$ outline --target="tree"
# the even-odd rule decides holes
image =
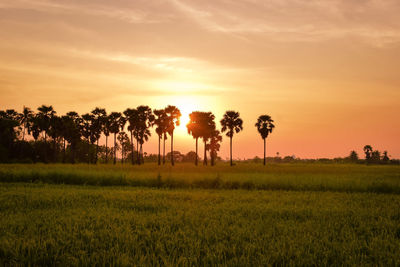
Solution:
[[[165,108],[166,118],[166,125],[167,125],[166,129],[168,133],[171,137],[171,153],[173,153],[173,136],[175,127],[180,125],[180,121],[181,113],[179,109],[177,107],[169,105]],[[174,157],[171,157],[171,165],[174,166]]]
[[[381,160],[381,155],[380,151],[376,150],[372,152],[371,157],[371,161],[372,163],[379,164]]]
[[[264,160],[263,164],[266,165],[266,139],[271,132],[272,134],[272,132],[275,127],[274,122],[270,116],[268,115],[261,115],[257,120],[255,126],[260,134],[262,138],[264,141]]]
[[[201,112],[199,120],[200,130],[200,136],[203,140],[204,144],[204,152],[203,165],[207,165],[208,164],[207,155],[207,142],[211,137],[213,132],[216,128],[215,120],[214,122],[215,116],[210,112]]]
[[[146,106],[140,106],[138,107],[137,108],[137,115],[138,119],[137,126],[137,133],[139,141],[140,147],[140,152],[139,156],[138,161],[139,164],[144,163],[143,150],[143,146],[144,142],[148,141],[148,140],[151,135],[149,128],[153,126],[153,123],[155,118],[150,107]]]
[[[166,115],[165,110],[161,109],[157,110],[154,110],[154,115],[156,116],[154,122],[154,126],[155,124],[156,128],[155,130],[158,136],[158,165],[161,165],[161,148],[160,150],[161,141],[163,134],[166,133],[166,125],[167,119]],[[165,156],[165,148],[164,150],[164,158]]]
[[[357,152],[353,150],[353,151],[350,152],[349,158],[350,162],[357,163],[359,159]]]
[[[102,119],[102,126],[103,126],[102,130],[106,138],[106,144],[105,155],[105,159],[106,165],[108,162],[108,138],[110,134],[111,125],[111,121],[109,116],[106,114]]]
[[[137,133],[136,128],[137,128],[138,120],[138,113],[136,109],[132,109],[128,108],[123,112],[126,118],[128,123],[128,127],[127,128],[130,133],[131,139],[131,155],[132,155],[131,160],[132,166],[134,163],[134,139],[133,141],[134,132]]]
[[[217,130],[213,130],[210,136],[210,142],[211,143],[207,144],[207,150],[211,151],[210,152],[211,164],[213,167],[215,164],[215,160],[217,157],[217,152],[219,151],[220,147],[220,142],[222,142],[222,137],[219,131]]]
[[[369,163],[371,162],[372,150],[373,150],[371,146],[369,145],[365,145],[363,149],[364,150],[366,162]]]
[[[124,131],[125,125],[127,121],[126,117],[122,116],[122,113],[121,116],[118,121],[120,129],[119,135],[120,137],[120,141],[119,139],[121,146],[121,162],[123,165],[124,159],[124,146],[127,136],[127,135]]]
[[[105,118],[107,115],[106,110],[102,108],[97,107],[91,112],[93,117],[92,126],[92,137],[96,142],[95,162],[93,163],[97,163],[98,159],[98,155],[99,141],[102,132],[104,128],[104,124]]]
[[[63,123],[65,128],[64,137],[70,144],[71,150],[71,162],[75,164],[75,159],[77,146],[81,139],[81,132],[80,128],[82,123],[82,119],[79,115],[79,114],[73,111],[67,113],[65,117],[63,117]]]
[[[22,139],[24,142],[25,138],[25,133],[28,128],[29,130],[31,120],[34,114],[32,110],[28,107],[23,106],[23,111],[20,118],[21,118],[20,122],[23,127],[23,130],[22,135],[23,133]]]
[[[87,141],[87,152],[88,162],[89,164],[91,162],[90,147],[91,142],[92,144],[93,138],[91,138],[92,134],[92,128],[93,120],[94,118],[92,114],[87,113],[83,115],[82,116],[81,130],[81,134]]]
[[[190,112],[189,117],[190,119],[188,124],[186,126],[189,134],[191,134],[196,141],[195,143],[196,145],[196,151],[195,164],[197,167],[198,163],[198,140],[201,136],[201,122],[200,120],[203,112],[195,111],[191,113]]]
[[[113,164],[116,164],[116,135],[119,133],[120,129],[120,123],[119,121],[121,117],[122,116],[120,112],[113,112],[109,115],[110,123],[110,133],[113,133],[114,135],[114,155]]]
[[[390,161],[389,160],[388,152],[386,151],[383,152],[382,162],[385,164],[386,164]]]
[[[43,105],[39,107],[38,110],[39,111],[37,115],[39,119],[38,124],[39,122],[39,127],[42,132],[44,132],[44,140],[46,144],[48,132],[50,125],[50,121],[51,117],[55,115],[56,113],[51,105],[49,106]]]
[[[123,131],[119,132],[119,133],[117,138],[121,148],[121,163],[123,164],[126,157],[126,151],[130,149],[130,141],[128,135]]]
[[[243,131],[243,122],[240,116],[239,112],[231,111],[226,111],[223,117],[223,118],[220,122],[222,127],[221,131],[222,133],[226,131],[226,135],[230,138],[230,163],[231,167],[233,165],[232,158],[232,141],[234,133],[239,133],[242,129]]]

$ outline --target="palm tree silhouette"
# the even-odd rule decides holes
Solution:
[[[217,130],[213,130],[211,133],[210,138],[210,142],[211,143],[207,144],[207,150],[211,151],[210,152],[211,164],[213,167],[215,164],[215,160],[217,156],[217,152],[219,151],[220,147],[220,142],[222,142],[222,137],[219,131]]]
[[[207,141],[211,138],[212,134],[216,127],[215,120],[214,122],[215,116],[210,112],[201,112],[199,121],[201,132],[200,130],[201,134],[200,135],[203,140],[204,144],[204,154],[203,165],[208,165],[207,154]]]
[[[22,139],[24,142],[25,138],[24,140],[26,129],[30,128],[29,127],[29,125],[33,116],[34,115],[32,110],[28,107],[23,106],[23,111],[21,115],[21,119],[20,122],[23,126],[23,134]]]
[[[51,117],[55,115],[56,113],[51,105],[49,106],[48,106],[43,105],[38,108],[39,113],[38,111],[39,125],[40,129],[44,132],[44,139],[45,143],[47,142],[47,138],[48,132],[50,125],[50,121]]]
[[[93,115],[86,113],[87,114],[83,114],[82,117],[81,132],[83,137],[86,138],[87,142],[87,146],[88,164],[91,163],[90,146],[90,145],[92,142],[93,138],[91,138],[92,134]]]
[[[373,151],[372,146],[369,145],[365,145],[363,149],[366,156],[366,160],[368,164],[371,160],[372,152]]]
[[[64,138],[70,143],[71,151],[72,151],[71,156],[71,162],[75,164],[75,158],[76,150],[77,146],[81,139],[81,132],[80,128],[82,123],[82,119],[79,115],[79,114],[73,111],[66,113],[66,121],[64,121],[68,124],[65,126],[66,131],[65,136]]]
[[[272,134],[272,132],[275,127],[276,126],[272,123],[274,122],[270,116],[268,115],[261,115],[257,120],[257,121],[255,125],[262,138],[264,141],[264,165],[266,165],[266,139],[271,132]]]
[[[113,133],[114,135],[114,153],[113,164],[116,164],[116,135],[119,133],[120,129],[120,123],[121,113],[119,112],[113,112],[109,115],[110,123],[110,133]]]
[[[97,107],[90,113],[92,113],[93,119],[92,125],[93,137],[95,138],[96,144],[95,160],[94,163],[96,164],[98,160],[98,153],[99,141],[103,129],[104,117],[107,116],[106,111],[106,110],[102,108]]]
[[[123,112],[128,122],[129,123],[127,128],[130,133],[131,139],[131,160],[132,166],[134,163],[134,139],[133,141],[134,136],[134,132],[135,131],[138,119],[138,113],[136,109],[127,108],[124,112]]]
[[[155,130],[158,136],[158,165],[161,165],[161,148],[160,150],[161,140],[163,135],[166,131],[166,115],[165,110],[161,109],[157,110],[154,110],[154,115],[156,116],[154,121],[154,125],[156,125],[156,129]],[[164,154],[165,152],[165,146],[164,147]],[[165,141],[164,144],[165,145]]]
[[[174,162],[173,143],[173,135],[175,127],[180,125],[180,121],[181,113],[179,109],[177,107],[169,105],[165,109],[166,116],[167,126],[166,128],[168,133],[171,137],[171,165],[174,166]]]
[[[106,114],[102,119],[102,130],[106,138],[106,143],[105,160],[106,165],[108,162],[108,138],[110,134],[111,125],[111,121],[109,115]]]
[[[121,114],[120,118],[119,118],[118,122],[120,129],[119,136],[120,134],[122,139],[121,148],[121,161],[122,165],[124,163],[124,159],[123,154],[124,156],[124,150],[123,145],[125,141],[124,139],[126,135],[126,133],[124,131],[125,125],[127,121],[126,117],[125,117]]]
[[[200,119],[202,115],[202,112],[196,111],[193,112],[189,114],[189,116],[190,119],[188,124],[186,126],[189,134],[191,134],[196,141],[196,148],[195,152],[196,152],[195,164],[197,167],[198,163],[198,140],[201,136],[201,130]]]
[[[139,106],[138,108],[137,106],[138,120],[138,135],[140,146],[140,155],[138,163],[140,163],[138,164],[144,163],[143,150],[143,146],[144,142],[148,141],[148,140],[151,135],[149,128],[153,126],[153,123],[155,118],[150,107],[146,106]]]
[[[231,167],[233,165],[232,158],[232,141],[234,133],[239,133],[242,129],[243,131],[243,121],[240,117],[240,116],[239,112],[231,111],[226,111],[224,115],[223,114],[223,118],[220,122],[222,127],[221,132],[223,132],[227,131],[226,136],[230,137],[230,163]]]

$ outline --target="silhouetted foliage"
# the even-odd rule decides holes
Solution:
[[[268,115],[260,115],[255,125],[262,138],[264,141],[264,160],[263,164],[266,165],[266,139],[271,132],[272,134],[272,132],[275,127],[274,122],[270,116]]]
[[[243,122],[240,116],[239,112],[231,111],[226,111],[224,115],[223,114],[223,118],[220,122],[222,127],[221,132],[226,132],[226,134],[230,139],[230,163],[231,167],[233,165],[232,158],[232,140],[235,133],[239,133],[243,128]]]

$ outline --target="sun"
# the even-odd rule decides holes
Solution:
[[[189,116],[190,113],[196,110],[198,110],[198,106],[196,102],[193,98],[189,97],[179,97],[177,100],[176,106],[178,107],[181,113],[180,124],[180,126],[178,127],[186,129],[186,126],[189,122],[190,121]]]

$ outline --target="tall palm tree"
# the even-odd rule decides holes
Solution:
[[[81,131],[82,119],[77,112],[71,111],[66,114],[66,121],[63,123],[67,123],[65,127],[66,129],[65,136],[64,138],[70,143],[71,151],[71,162],[75,164],[75,158],[76,150],[77,146],[81,139]]]
[[[272,134],[272,132],[275,127],[274,122],[270,116],[268,115],[261,115],[257,120],[256,124],[255,125],[262,138],[264,141],[264,165],[266,165],[266,139],[271,132]]]
[[[93,136],[96,142],[95,162],[94,163],[96,164],[98,160],[98,154],[99,140],[104,127],[103,122],[104,124],[104,117],[108,116],[107,115],[106,110],[102,108],[97,107],[90,113],[92,113],[93,119],[92,128]]]
[[[138,118],[138,113],[136,109],[132,109],[128,108],[122,113],[124,114],[126,118],[128,123],[129,123],[127,128],[130,133],[131,139],[131,160],[132,166],[134,163],[134,142],[133,138],[134,136],[134,132],[136,133],[135,129],[136,129]]]
[[[93,120],[94,118],[92,114],[87,113],[83,115],[82,116],[81,133],[84,138],[86,138],[87,142],[87,148],[88,162],[90,165],[91,161],[90,144],[91,144],[93,140],[92,136]]]
[[[120,129],[120,123],[121,113],[119,112],[113,112],[109,115],[110,121],[110,133],[113,133],[114,135],[114,155],[113,164],[116,164],[116,135],[119,133]]]
[[[56,113],[51,105],[49,106],[43,105],[38,108],[39,113],[38,111],[39,125],[40,129],[44,132],[44,140],[46,144],[47,138],[47,137],[50,125],[50,121],[51,117],[55,115]]]
[[[227,132],[226,134],[230,139],[230,163],[231,167],[233,165],[232,158],[232,141],[234,133],[239,133],[242,129],[243,131],[243,121],[240,117],[240,116],[239,112],[231,111],[226,111],[224,115],[223,114],[223,118],[220,122],[222,127],[221,132]]]
[[[157,110],[154,110],[154,115],[156,116],[154,121],[154,125],[156,125],[156,129],[155,130],[158,136],[158,165],[161,165],[161,148],[160,150],[161,141],[162,137],[166,130],[165,131],[166,121],[166,115],[165,110],[161,109]]]
[[[196,155],[195,164],[197,167],[198,163],[198,140],[201,136],[201,127],[200,120],[203,112],[195,111],[188,115],[190,119],[189,122],[186,126],[187,126],[188,133],[191,134],[196,141]]]
[[[23,128],[23,134],[22,139],[24,142],[25,138],[24,140],[26,130],[29,128],[29,124],[34,114],[32,110],[28,107],[23,106],[23,111],[21,115],[21,119],[20,123],[22,124]]]
[[[137,110],[138,119],[137,123],[137,130],[140,147],[139,161],[138,162],[139,164],[144,163],[143,150],[143,146],[144,142],[148,141],[148,140],[151,135],[149,128],[153,126],[153,123],[155,118],[154,116],[151,108],[147,106],[138,106],[136,110]]]
[[[210,142],[211,143],[207,144],[207,150],[211,151],[210,152],[211,164],[213,167],[215,164],[215,160],[217,156],[217,152],[219,151],[220,147],[220,142],[222,142],[222,137],[219,131],[217,130],[213,130],[211,133],[210,138]]]
[[[123,165],[124,161],[124,156],[123,158],[124,152],[124,146],[125,138],[126,134],[124,130],[125,129],[125,125],[127,121],[126,117],[124,117],[121,113],[121,116],[118,121],[120,129],[119,135],[120,134],[122,139],[121,148],[121,162]]]
[[[368,164],[369,163],[372,157],[372,153],[373,151],[372,146],[368,145],[365,145],[363,149],[366,156],[366,160]]]
[[[106,138],[106,143],[105,160],[106,165],[108,162],[108,138],[110,134],[111,125],[111,121],[109,115],[106,114],[103,118],[102,126],[103,126],[102,130]]]
[[[168,133],[171,137],[171,165],[174,166],[173,140],[173,136],[175,128],[175,127],[180,125],[180,121],[181,113],[179,109],[175,106],[168,105],[165,109],[166,116],[167,126],[166,128]]]
[[[204,154],[203,165],[208,165],[207,154],[207,141],[211,138],[212,132],[216,129],[216,125],[214,120],[215,116],[210,112],[202,112],[200,117],[201,137],[203,139],[204,145]]]

